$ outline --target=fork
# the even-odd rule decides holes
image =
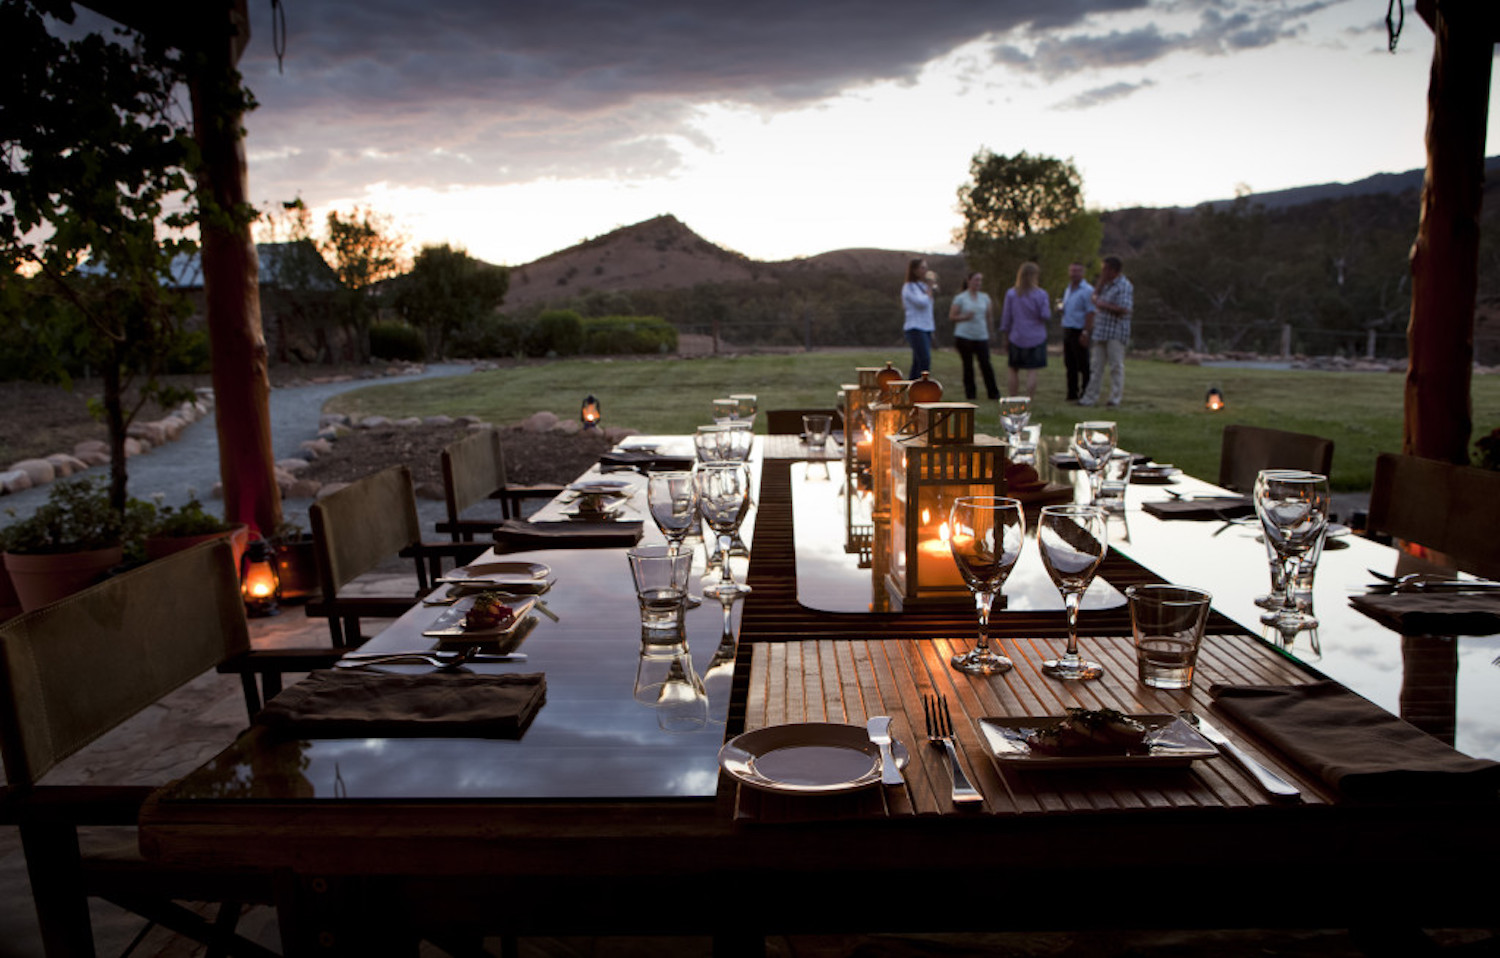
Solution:
[[[954,742],[951,715],[945,697],[923,695],[923,702],[928,740],[930,744],[941,744],[946,750],[951,768],[953,783],[951,801],[956,804],[983,801],[983,796],[968,780],[960,765]]]

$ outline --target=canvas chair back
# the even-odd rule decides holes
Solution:
[[[331,601],[342,586],[422,539],[410,472],[406,466],[394,466],[360,480],[315,502],[309,511],[324,600]]]
[[[1500,578],[1500,472],[1409,456],[1386,453],[1378,456],[1369,510],[1368,527],[1371,532],[1386,534],[1442,552],[1458,569],[1489,578]]]
[[[464,439],[446,446],[441,454],[441,461],[448,521],[450,525],[458,523],[462,512],[475,503],[488,498],[506,485],[506,473],[499,433],[493,429],[480,429]]]
[[[1221,445],[1221,458],[1218,485],[1245,494],[1251,493],[1258,473],[1265,469],[1299,469],[1324,475],[1330,474],[1334,445],[1332,440],[1312,435],[1245,425],[1229,425],[1224,427]]]
[[[771,435],[800,435],[803,431],[802,416],[818,414],[831,416],[833,432],[842,433],[843,414],[836,408],[823,408],[776,409],[766,411],[767,433]]]
[[[7,780],[12,785],[32,784],[47,771],[112,728],[229,657],[250,649],[248,634],[230,543],[220,539],[162,558],[0,625],[0,744]]]

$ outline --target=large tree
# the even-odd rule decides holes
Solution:
[[[327,236],[320,248],[336,273],[344,293],[340,314],[355,359],[363,361],[369,358],[368,328],[377,310],[372,297],[374,284],[398,276],[406,266],[405,254],[407,239],[396,228],[391,218],[366,207],[357,206],[347,214],[331,210],[326,219]]]
[[[1096,215],[1085,211],[1081,177],[1072,161],[1021,152],[1009,157],[982,148],[971,160],[970,181],[958,189],[963,226],[954,233],[971,268],[984,271],[992,288],[1006,288],[1022,262],[1036,261],[1043,267],[1044,281],[1057,285],[1070,260],[1078,259],[1090,266],[1097,257],[1102,228]]]
[[[499,308],[508,289],[508,270],[473,258],[463,250],[443,244],[425,246],[417,253],[411,271],[400,278],[394,298],[396,309],[407,322],[425,331],[430,356],[445,356],[449,338],[453,333],[482,320]]]
[[[198,201],[189,174],[199,159],[179,95],[186,75],[181,55],[153,39],[122,30],[115,39],[94,32],[68,39],[56,35],[49,21],[72,23],[72,5],[58,0],[2,0],[0,16],[0,128],[0,276],[33,276],[25,297],[8,296],[7,323],[72,321],[75,332],[69,350],[99,372],[103,387],[102,414],[111,436],[111,496],[121,510],[126,500],[125,431],[132,416],[145,400],[176,398],[156,379],[177,344],[187,304],[174,290],[173,264],[196,248],[184,231],[197,219]],[[27,299],[40,291],[56,299],[61,311]],[[61,365],[49,371],[64,377]]]

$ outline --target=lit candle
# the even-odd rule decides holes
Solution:
[[[924,509],[922,513],[921,539],[918,544],[918,578],[924,589],[929,587],[963,585],[962,577],[952,557],[949,526],[946,522],[940,523],[935,531],[931,529],[929,511]]]

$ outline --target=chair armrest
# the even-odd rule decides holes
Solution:
[[[407,546],[398,553],[400,557],[419,559],[438,557],[450,557],[463,564],[471,561],[486,549],[486,545],[469,542],[434,541],[424,541]],[[492,531],[499,521],[490,521],[485,528]]]
[[[327,618],[346,616],[377,618],[398,618],[419,601],[417,594],[407,597],[385,596],[362,596],[336,597],[331,600],[322,599],[309,601],[304,607],[307,616]]]
[[[157,788],[152,786],[42,786],[8,787],[0,799],[0,824],[137,825],[141,805]]]
[[[347,650],[328,648],[289,648],[277,649],[251,650],[228,659],[216,666],[216,671],[221,674],[236,674],[272,672],[281,673],[290,672],[294,673],[332,667]]]
[[[559,484],[542,484],[520,485],[509,484],[491,494],[491,498],[507,498],[517,500],[529,498],[553,498],[565,491],[568,486]]]

